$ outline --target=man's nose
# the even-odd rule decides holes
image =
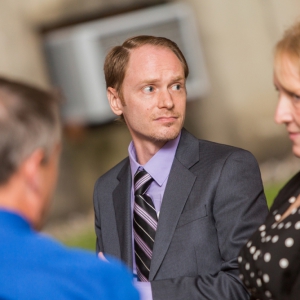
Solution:
[[[174,105],[174,102],[171,94],[169,90],[167,89],[161,91],[159,96],[158,105],[159,108],[163,108],[172,109]]]
[[[288,97],[284,95],[280,95],[276,109],[274,118],[276,123],[281,124],[287,123],[292,121],[292,104],[288,98]]]

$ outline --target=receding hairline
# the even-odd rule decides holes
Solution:
[[[185,74],[185,65],[183,61],[182,61],[180,56],[178,56],[176,52],[171,49],[171,48],[166,45],[157,44],[159,45],[157,45],[149,43],[145,43],[145,44],[140,45],[136,47],[128,49],[129,48],[126,48],[129,54],[129,59],[126,68],[125,73],[127,69],[133,52],[142,48],[148,47],[151,48],[158,48],[164,50],[165,50],[174,54],[180,62],[182,65]]]
[[[174,79],[175,80],[182,80],[182,79],[186,80],[185,68],[185,64],[184,63],[172,49],[165,45],[154,45],[150,43],[147,43],[131,49],[127,49],[127,50],[129,54],[128,61],[125,69],[123,81],[120,87],[120,94],[123,95],[122,93],[123,83],[130,65],[130,61],[132,60],[132,54],[138,50],[141,50],[141,48],[146,48],[144,47],[151,48],[159,48],[166,51],[171,53],[174,54],[180,63],[182,67],[182,70],[184,75],[183,77],[179,76],[175,76]],[[152,82],[158,79],[153,78],[152,80],[150,75],[148,80],[147,78],[145,81],[146,82]]]

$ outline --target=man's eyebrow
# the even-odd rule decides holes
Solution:
[[[185,77],[181,76],[178,76],[172,79],[174,81],[178,81],[185,80]]]
[[[158,78],[149,78],[144,80],[143,80],[138,84],[149,84],[158,82],[161,80]],[[171,78],[170,82],[171,81],[175,81],[173,82],[185,80],[185,77],[181,76],[176,76],[178,77]]]
[[[144,80],[143,80],[139,83],[142,84],[148,84],[155,83],[160,81],[160,79],[156,78],[149,78]]]

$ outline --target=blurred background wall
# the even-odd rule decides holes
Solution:
[[[300,0],[283,1],[279,0],[266,1],[258,0],[245,1],[225,0],[220,1],[210,0],[185,0],[184,3],[189,5],[194,13],[210,86],[206,95],[187,103],[187,112],[186,127],[199,138],[233,145],[251,150],[261,164],[274,158],[281,159],[290,152],[290,144],[286,136],[284,126],[276,126],[273,120],[277,96],[272,83],[272,53],[274,45],[285,29],[300,17]],[[57,27],[99,17],[104,17],[158,4],[163,1],[123,0],[1,0],[0,21],[0,74],[45,87],[51,87],[49,65],[43,47],[45,32]],[[95,180],[102,174],[127,155],[127,147],[131,137],[124,125],[109,122],[98,126],[78,126],[78,124],[66,124],[65,129],[64,147],[61,164],[61,174],[50,219],[65,218],[68,214],[87,212],[92,209],[92,193]]]

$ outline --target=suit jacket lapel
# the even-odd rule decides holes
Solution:
[[[117,178],[120,182],[113,192],[113,200],[116,218],[117,226],[118,233],[120,246],[121,258],[128,266],[128,267],[132,269],[132,224],[131,217],[131,174],[129,160],[128,161],[121,170]]]
[[[193,165],[199,161],[199,143],[197,139],[183,129],[181,137],[173,163],[164,195],[156,234],[150,271],[149,280],[153,280],[163,260],[172,239],[174,232],[183,209],[186,202],[196,179],[196,176],[189,170]]]

